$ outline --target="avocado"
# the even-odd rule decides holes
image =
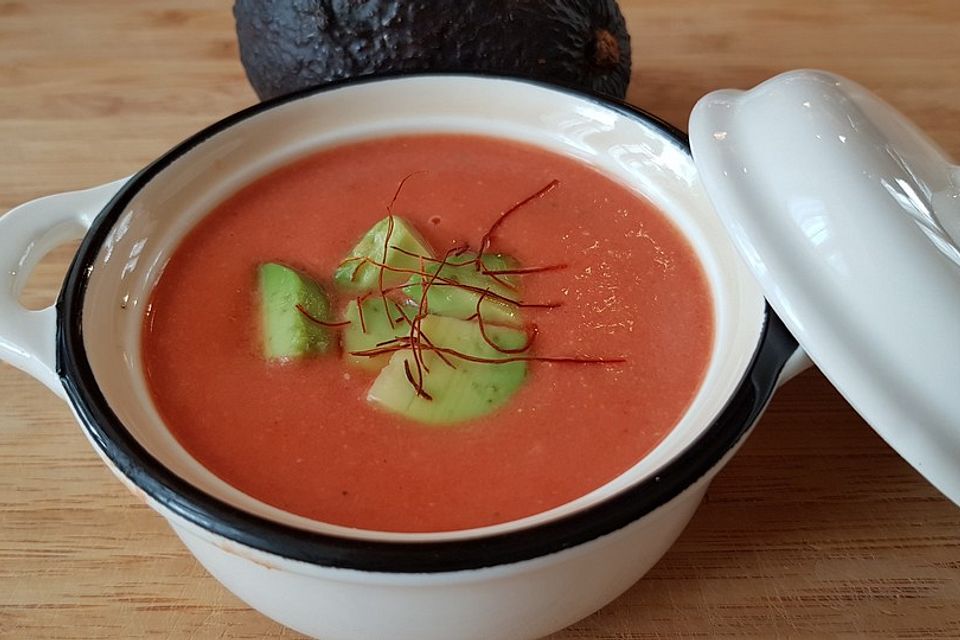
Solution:
[[[331,328],[318,323],[329,321],[330,302],[322,288],[310,278],[287,266],[276,263],[264,263],[258,269],[259,290],[262,319],[263,349],[266,358],[272,360],[290,360],[313,354],[327,353],[337,344]]]
[[[391,300],[385,300],[379,296],[369,298],[365,300],[355,299],[348,303],[344,312],[344,320],[350,322],[342,332],[343,357],[345,362],[353,366],[370,371],[378,371],[386,365],[390,355],[381,355],[376,357],[354,356],[350,353],[374,349],[390,340],[410,333],[410,322],[418,309],[410,304],[402,305]],[[387,317],[387,309],[392,316]]]
[[[343,260],[335,271],[334,281],[341,290],[353,294],[363,294],[378,289],[381,283],[381,268],[363,260],[367,259],[399,269],[419,270],[420,264],[419,256],[432,259],[433,254],[427,243],[410,223],[397,216],[388,216],[379,221],[369,229]],[[412,274],[384,269],[382,276],[382,286],[386,288],[402,284],[408,280]]]
[[[631,56],[630,38],[616,0],[435,0],[431,1],[389,0],[236,0],[234,8],[241,60],[251,84],[262,100],[335,80],[388,72],[492,72],[536,79],[623,99],[630,79]]]
[[[423,374],[423,389],[427,397],[419,394],[407,374],[408,368],[415,381],[417,376],[412,353],[408,350],[398,351],[391,356],[389,363],[379,374],[368,393],[368,401],[389,411],[426,424],[447,425],[482,416],[496,410],[508,402],[526,378],[527,363],[521,360],[498,363],[479,363],[448,355],[449,365],[435,352],[425,349],[422,353],[425,370]],[[436,347],[450,349],[470,356],[497,360],[511,357],[496,350],[483,338],[478,323],[428,314],[421,322],[421,331]],[[528,338],[522,330],[504,327],[487,327],[486,331],[489,339],[505,350],[522,348]]]
[[[502,299],[519,300],[518,277],[510,275],[487,275],[479,270],[474,260],[478,254],[474,252],[466,252],[441,267],[437,262],[426,265],[425,272],[443,279],[429,280],[432,284],[427,290],[427,308],[430,313],[461,319],[469,319],[477,313],[477,306],[483,291],[489,291],[492,295],[485,295],[479,310],[487,323],[517,326],[521,324],[520,310],[518,306]],[[517,268],[518,264],[513,258],[502,254],[485,254],[481,260],[486,270],[494,271]],[[404,293],[414,300],[420,300],[422,293],[422,277],[415,274],[403,289]],[[453,286],[454,281],[471,289]]]

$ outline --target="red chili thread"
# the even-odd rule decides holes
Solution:
[[[363,305],[363,301],[361,297],[357,297],[356,302],[358,309],[358,315],[362,333],[366,335],[367,331],[364,319]]]
[[[482,256],[489,247],[491,243],[493,234],[502,223],[513,213],[527,204],[542,197],[560,185],[559,180],[555,179],[533,194],[516,203],[501,213],[481,239],[478,258],[482,258]]]
[[[492,272],[488,271],[483,263],[478,259],[476,263],[477,268],[480,273],[488,277],[507,289],[517,291],[519,287],[505,280]]]
[[[431,256],[425,256],[412,251],[407,250],[395,245],[391,245],[390,249],[412,257],[418,258],[422,261],[436,263],[440,263],[441,259],[434,258]],[[476,259],[472,259],[463,263],[447,262],[447,266],[457,267],[469,265],[474,263]],[[469,247],[470,246],[466,245],[468,251]]]
[[[422,349],[418,349],[421,327],[421,322],[426,313],[428,307],[428,303],[426,295],[426,285],[421,290],[421,298],[418,304],[418,310],[410,324],[410,340],[414,361],[417,367],[418,379],[416,386],[418,396],[423,389],[424,375],[424,371],[430,373],[423,360]],[[417,260],[422,273],[424,269],[424,261],[422,256]],[[412,379],[412,376],[407,379]]]
[[[422,278],[432,278],[433,282],[432,286],[453,286],[471,292],[479,294],[487,292],[490,297],[505,303],[524,308],[554,308],[562,306],[563,302],[533,303],[526,303],[483,288],[462,283],[439,275],[442,267],[433,273],[427,273],[422,270],[400,268],[391,266],[368,258],[363,258],[367,262],[384,270],[420,276]],[[380,290],[382,294],[409,288],[411,284],[403,284],[392,287]]]
[[[537,362],[587,364],[619,364],[624,363],[628,360],[623,357],[566,356],[509,355],[502,358],[485,358],[464,353],[454,349],[443,347],[427,347],[427,350],[446,354],[466,361],[484,364],[504,364],[516,362]],[[409,344],[349,352],[351,356],[365,357],[374,357],[388,353],[393,353],[411,348]]]
[[[494,274],[501,275],[523,275],[540,273],[561,270],[568,268],[568,264],[560,264],[518,268],[512,269],[489,270],[484,272],[485,274],[490,275]]]
[[[318,319],[307,311],[301,304],[297,304],[296,309],[311,321],[321,326],[329,328],[338,328],[350,325],[351,321],[333,322],[329,322]]]
[[[404,370],[407,380],[413,385],[417,395],[428,401],[432,401],[433,400],[432,396],[423,389],[422,384],[415,383],[410,369],[408,360],[404,360]]]
[[[391,317],[387,302],[386,295],[384,292],[384,280],[385,268],[382,266],[379,271],[378,276],[378,286],[383,307],[391,328],[395,326]],[[382,261],[385,266],[386,263],[389,244],[389,240],[392,235],[394,227],[394,219],[391,211],[392,203],[388,207],[388,217],[387,232],[384,241],[383,257]],[[395,200],[406,178],[400,184],[394,197]]]
[[[472,260],[456,263],[450,261],[451,256],[458,257],[470,249],[465,245],[448,250],[442,260],[412,252],[389,243],[394,230],[393,207],[405,183],[415,172],[402,179],[393,197],[387,206],[388,226],[380,263],[365,256],[350,258],[340,264],[357,259],[359,263],[353,274],[353,279],[364,264],[371,264],[379,268],[378,288],[388,320],[393,328],[394,322],[387,306],[387,292],[409,289],[407,284],[387,288],[383,286],[384,273],[390,271],[418,275],[421,279],[421,293],[417,312],[411,321],[398,303],[394,303],[401,315],[396,322],[405,321],[410,325],[410,334],[379,343],[372,349],[350,352],[352,356],[371,357],[407,350],[411,351],[416,369],[415,378],[408,361],[404,360],[404,374],[419,396],[429,401],[433,399],[424,389],[424,374],[430,372],[423,359],[424,348],[436,354],[448,365],[456,368],[446,355],[471,362],[487,364],[498,364],[525,361],[590,364],[614,364],[626,362],[623,357],[561,356],[544,356],[520,355],[530,349],[538,334],[538,328],[534,325],[528,334],[526,344],[519,348],[508,349],[499,345],[489,337],[481,311],[482,301],[488,297],[519,307],[532,308],[555,308],[561,306],[561,302],[541,303],[526,303],[482,288],[464,284],[439,275],[445,266],[459,267],[474,264],[477,270],[507,288],[517,290],[517,286],[506,281],[499,276],[532,274],[565,269],[567,264],[549,265],[510,269],[487,269],[482,259],[484,254],[491,246],[493,235],[509,216],[532,201],[541,198],[560,185],[558,180],[553,180],[535,193],[516,203],[501,213],[481,239],[479,252]],[[479,294],[475,313],[468,320],[476,319],[483,339],[490,347],[506,356],[502,358],[485,358],[464,353],[454,349],[436,346],[422,330],[422,321],[428,314],[428,291],[431,286],[452,286]],[[386,264],[389,248],[418,259],[420,270],[396,268]],[[434,273],[426,273],[425,262],[440,264]],[[362,300],[357,298],[361,325],[366,333],[362,312]]]
[[[397,200],[405,184],[412,176],[423,172],[414,172],[404,177],[399,183],[393,197],[387,206],[387,231],[384,238],[382,258],[382,262],[386,264],[388,258],[389,244],[391,238],[395,227],[393,212],[393,206]],[[391,328],[395,328],[395,324],[390,314],[384,289],[384,280],[385,268],[381,267],[378,274],[378,287],[381,293],[381,297],[384,311]]]
[[[394,303],[401,315],[398,321],[402,320],[411,325],[411,321],[406,316],[401,306],[395,300]],[[444,354],[437,354],[443,362],[453,369],[457,368]],[[428,346],[433,347],[433,343],[429,338],[426,333],[422,332],[422,327],[420,333],[420,337],[426,342]]]
[[[436,272],[428,279],[422,276],[421,295],[417,312],[411,324],[411,347],[417,369],[417,386],[418,394],[423,391],[424,372],[429,373],[429,369],[424,362],[422,353],[424,340],[419,339],[422,335],[421,323],[428,313],[428,291],[451,255],[462,255],[462,247],[453,247],[446,252]],[[420,264],[422,273],[424,267],[422,258]]]
[[[537,327],[533,326],[531,332],[526,335],[527,339],[524,345],[518,348],[506,348],[499,345],[488,336],[481,310],[481,306],[486,294],[482,294],[478,299],[474,316],[476,317],[480,333],[483,340],[492,348],[500,353],[509,354],[513,354],[522,353],[530,349],[538,333]]]

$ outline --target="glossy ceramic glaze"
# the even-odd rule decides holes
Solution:
[[[253,607],[308,635],[325,638],[494,639],[535,638],[561,628],[609,602],[647,571],[679,536],[715,474],[738,447],[766,406],[786,361],[794,373],[803,359],[792,355],[797,345],[769,311],[758,287],[734,249],[707,198],[682,134],[642,112],[587,96],[523,81],[463,76],[419,76],[349,83],[253,107],[191,138],[126,183],[27,204],[0,219],[0,254],[21,268],[7,278],[0,297],[11,312],[0,324],[5,359],[33,374],[68,401],[94,447],[118,477],[165,518],[205,567]],[[440,534],[396,534],[349,529],[299,518],[252,499],[219,480],[190,457],[164,427],[145,389],[138,345],[147,296],[178,240],[215,204],[259,175],[312,151],[342,142],[384,135],[427,131],[478,133],[524,141],[581,159],[651,200],[685,235],[701,258],[715,301],[716,341],[704,385],[678,426],[651,454],[610,484],[556,509],[504,525]],[[57,307],[30,316],[18,307],[13,291],[44,249],[90,226],[66,280]],[[43,323],[29,328],[33,316]]]
[[[696,162],[718,211],[772,305],[821,370],[880,435],[951,500],[960,503],[960,321],[960,169],[912,123],[862,86],[834,75],[815,71],[799,71],[779,76],[747,92],[721,91],[703,97],[691,117],[691,141]]]

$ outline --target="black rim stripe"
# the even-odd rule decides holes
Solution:
[[[654,126],[689,155],[689,143],[684,133],[654,116],[625,103],[542,82],[491,74],[388,74],[338,82],[257,104],[222,120],[192,136],[134,176],[100,213],[83,241],[70,268],[57,303],[57,369],[67,393],[90,437],[113,464],[152,499],[187,521],[233,541],[283,557],[326,566],[382,572],[417,573],[473,569],[531,559],[581,544],[620,529],[674,498],[708,472],[738,442],[763,411],[774,390],[779,372],[798,344],[767,305],[763,333],[745,375],[720,415],[687,449],[647,479],[599,503],[554,521],[498,535],[443,542],[384,542],[346,538],[303,530],[254,516],[201,491],[168,470],[135,440],[111,409],[98,386],[87,358],[83,338],[82,311],[86,289],[99,249],[130,201],[146,184],[186,152],[233,125],[279,105],[308,96],[358,84],[408,77],[459,77],[504,80],[523,83],[574,96]]]

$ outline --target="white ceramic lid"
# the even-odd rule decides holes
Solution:
[[[713,203],[772,305],[819,368],[872,427],[939,490],[960,505],[960,168],[901,114],[862,87],[844,78],[818,71],[795,71],[776,77],[749,91],[721,91],[709,94],[696,105],[689,125],[694,158]]]

